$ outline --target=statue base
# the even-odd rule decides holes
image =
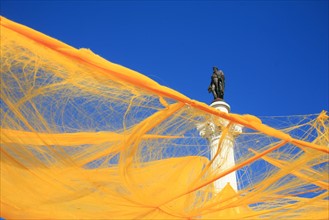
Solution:
[[[216,99],[211,103],[210,107],[212,107],[220,111],[228,113],[230,112],[230,105],[221,99],[221,100]]]
[[[225,101],[221,98],[217,98],[213,100],[212,103],[218,101]]]

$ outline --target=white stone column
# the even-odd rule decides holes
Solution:
[[[197,125],[200,135],[208,140],[210,147],[210,159],[214,159],[212,166],[213,172],[220,173],[229,168],[235,166],[234,151],[234,138],[239,135],[242,131],[242,126],[235,124],[230,124],[228,120],[225,119],[212,117],[208,122],[201,124]],[[237,183],[236,172],[233,172],[219,179],[214,182],[215,192],[218,193],[229,183],[233,189],[237,192],[238,190]],[[215,108],[220,111],[228,113],[230,112],[230,106],[226,102],[222,101],[214,101],[210,106]],[[225,135],[221,141],[221,138],[224,131]],[[227,132],[224,130],[227,129]]]

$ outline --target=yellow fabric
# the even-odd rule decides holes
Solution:
[[[1,17],[1,215],[7,219],[242,219],[268,218],[273,219],[329,219],[328,186],[329,121],[327,112],[309,115],[258,118],[251,115],[226,114],[187,97],[169,88],[160,85],[151,79],[139,73],[108,61],[94,54],[88,49],[76,49],[36,31]],[[232,126],[236,124],[244,126],[243,132],[238,136],[234,135],[233,127],[223,128],[223,138],[235,136],[235,149],[236,165],[221,172],[214,171],[207,141],[199,135],[198,125],[205,124],[215,118],[229,121]],[[232,172],[236,172],[239,191],[235,192],[229,184],[217,195],[213,182]]]

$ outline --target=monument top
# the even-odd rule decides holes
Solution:
[[[225,81],[225,77],[223,71],[218,69],[217,67],[213,67],[213,72],[211,76],[211,80],[210,84],[208,88],[208,92],[213,94],[214,100],[214,101],[218,100],[222,100],[224,99]]]
[[[220,111],[224,112],[229,113],[231,109],[229,104],[224,101],[215,101],[213,102],[212,102],[210,106]]]

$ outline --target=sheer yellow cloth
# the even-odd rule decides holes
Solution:
[[[192,100],[176,91],[160,85],[151,79],[139,73],[101,58],[87,49],[76,49],[36,31],[1,17],[1,217],[8,219],[237,219],[245,218],[296,219],[325,219],[329,217],[328,208],[329,119],[326,111],[312,115],[259,118],[249,115],[225,114],[202,103]],[[213,168],[208,142],[198,134],[197,125],[214,120],[214,118],[229,121],[229,126],[221,128],[226,136],[231,138],[231,125],[238,124],[244,127],[242,134],[235,137],[235,153],[236,165],[222,172]],[[229,184],[219,193],[215,193],[213,182],[232,172],[236,172],[239,189],[236,193]]]

